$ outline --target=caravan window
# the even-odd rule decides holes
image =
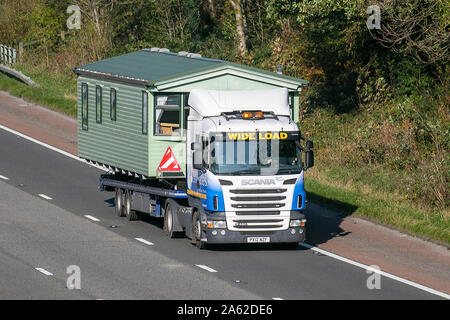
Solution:
[[[154,135],[161,135],[180,136],[180,118],[181,96],[180,94],[166,94],[164,95],[156,95],[155,107],[154,128]]]
[[[147,135],[148,131],[148,94],[146,91],[142,91],[142,134],[143,134]]]
[[[82,130],[88,130],[88,87],[87,83],[82,83],[81,89],[82,93],[82,118]]]
[[[116,121],[116,89],[112,88],[110,90],[110,118],[112,121]]]
[[[287,102],[289,102],[289,106],[290,110],[291,118],[292,119],[295,121],[296,121],[294,118],[294,93],[292,92],[290,92],[288,97],[289,101]]]
[[[98,85],[96,87],[96,122],[98,123],[102,123],[102,87]]]

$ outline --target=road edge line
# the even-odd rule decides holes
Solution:
[[[46,148],[59,153],[68,157],[86,164],[90,166],[92,166],[104,171],[109,171],[101,166],[99,166],[94,164],[90,164],[88,163],[83,159],[66,151],[59,149],[44,142],[38,140],[22,133],[12,129],[0,124],[0,129],[2,129],[8,132],[16,135],[20,137],[25,139],[42,146]]]
[[[380,269],[379,274],[391,279],[427,292],[444,298],[450,301],[450,295],[445,293],[420,284],[389,273],[381,270]],[[366,270],[371,272],[375,271],[369,266],[333,253],[319,248],[306,243],[298,243],[302,246],[306,248],[338,260],[358,267]]]

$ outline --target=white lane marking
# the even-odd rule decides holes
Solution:
[[[155,244],[151,242],[141,238],[135,238],[135,240],[136,240],[143,243],[147,245],[153,245]]]
[[[52,198],[44,194],[38,194],[39,196],[47,200],[52,200]]]
[[[9,132],[35,143],[66,156],[78,161],[88,164],[86,161],[74,155],[67,152],[54,147],[45,143],[2,125],[0,125],[0,129],[2,129]],[[380,273],[384,276],[403,283],[425,291],[445,298],[450,300],[450,295],[444,293],[408,280],[399,277],[382,271]],[[344,262],[357,266],[366,270],[369,268],[368,266],[351,260],[331,253],[326,251],[309,245],[304,243],[300,243],[300,245],[312,250]],[[92,165],[97,168],[104,171],[109,171],[102,167],[97,165]]]
[[[100,220],[90,215],[85,215],[83,216],[91,220],[96,222],[100,221]]]
[[[200,265],[196,264],[195,266],[196,266],[203,269],[208,271],[211,272],[218,272],[218,271],[209,267],[205,265]]]
[[[386,277],[408,285],[427,292],[444,298],[446,299],[450,299],[450,295],[428,287],[400,277],[394,275],[380,270],[379,274]],[[327,251],[313,246],[306,243],[298,243],[302,246],[309,249],[327,256],[347,263],[361,268],[373,272],[373,269],[369,266],[349,259]]]
[[[9,180],[9,178],[5,176],[1,175],[0,174],[0,179],[7,180]]]
[[[52,276],[54,275],[50,272],[42,268],[38,267],[34,269],[36,269],[36,270],[48,276]]]
[[[0,125],[0,129],[7,131],[32,142],[54,151],[71,158],[73,159],[95,167],[106,172],[110,170],[104,168],[101,166],[87,163],[85,160],[78,157],[70,153],[52,146],[19,132],[9,128],[2,125]]]
[[[285,300],[279,297],[272,297],[272,300]]]

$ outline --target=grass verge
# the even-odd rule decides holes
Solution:
[[[443,243],[450,244],[450,223],[448,217],[440,212],[431,212],[411,205],[410,203],[384,195],[378,194],[366,194],[358,190],[355,190],[353,186],[335,186],[328,184],[306,175],[305,180],[305,187],[308,196],[311,201],[353,216],[367,217],[383,224],[389,225],[413,235],[420,236],[425,239],[436,240]]]
[[[41,88],[37,88],[31,87],[20,81],[10,76],[0,72],[0,89],[7,91],[14,96],[23,98],[47,107],[53,110],[75,117],[77,108],[76,93],[76,80],[70,76],[58,74],[59,75],[51,75],[40,69],[25,70],[21,65],[15,65],[14,69],[21,71],[43,87]]]

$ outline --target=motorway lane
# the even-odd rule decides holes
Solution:
[[[25,262],[7,254],[0,252],[0,288],[0,300],[22,299],[33,300],[38,299],[42,300],[55,299],[55,298],[67,300],[72,299],[80,300],[81,299],[92,299],[92,297],[79,290],[67,290],[60,280],[47,276],[36,270],[30,265]]]
[[[0,280],[0,297],[22,299],[34,298],[39,299],[186,299],[194,297],[201,299],[233,299],[259,299],[260,297],[228,284],[193,266],[182,264],[142,245],[138,242],[121,236],[112,231],[71,213],[33,195],[28,194],[12,186],[0,181]],[[67,272],[69,266],[78,266],[80,270],[80,290],[66,290],[68,276],[74,271]],[[35,268],[42,268],[44,273],[40,272]]]
[[[129,222],[122,218],[115,217],[113,209],[112,193],[102,193],[97,191],[98,179],[101,171],[78,161],[66,157],[9,133],[1,131],[0,136],[0,174],[9,178],[6,183],[32,195],[44,194],[52,198],[49,202],[67,211],[91,224],[95,224],[134,243],[136,238],[142,238],[155,243],[151,248],[138,243],[141,249],[149,251],[149,255],[157,253],[166,258],[177,262],[171,264],[192,268],[199,263],[219,271],[214,273],[199,269],[203,273],[221,280],[232,288],[240,288],[266,299],[277,297],[285,299],[336,299],[340,298],[367,299],[425,299],[438,297],[382,276],[381,290],[368,290],[365,284],[369,275],[362,269],[299,247],[298,250],[285,250],[278,246],[234,246],[216,247],[211,250],[201,251],[194,247],[185,239],[168,240],[162,232],[160,219],[147,218],[142,221]],[[83,217],[88,214],[101,220],[93,222]],[[128,260],[131,269],[138,273],[132,260]],[[111,264],[115,264],[114,260],[104,258]],[[60,255],[64,255],[65,248],[61,247]],[[104,244],[115,244],[105,239]],[[118,228],[109,228],[112,224]]]

